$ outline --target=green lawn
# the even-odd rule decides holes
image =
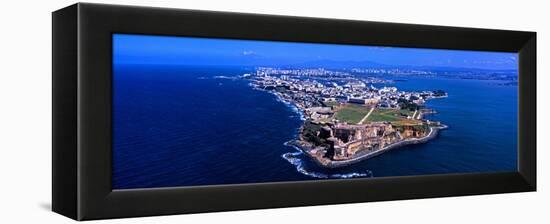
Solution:
[[[414,120],[410,120],[405,117],[408,116],[412,116],[415,111],[410,111],[405,109],[401,110],[393,109],[384,109],[376,108],[365,121],[375,122],[386,121],[391,122],[398,125],[413,125],[421,122]],[[367,106],[354,104],[346,104],[336,111],[335,118],[342,122],[346,122],[351,124],[355,124],[361,121],[362,118],[367,115],[371,107]]]
[[[399,113],[404,114],[410,116],[412,116],[414,113],[414,111],[411,111],[407,109],[403,109],[399,110]]]
[[[393,121],[397,121],[401,119],[395,115],[395,113],[400,113],[396,110],[386,109],[375,109],[367,119],[367,121],[375,122],[382,121],[388,121],[392,122]]]
[[[366,106],[351,104],[347,104],[340,109],[335,113],[335,118],[339,120],[339,121],[346,122],[351,124],[355,124],[359,122],[368,113],[370,109],[370,107]]]
[[[412,116],[414,112],[414,111],[405,110],[387,109],[381,109],[377,108],[379,109],[375,109],[367,119],[367,121],[376,122],[381,121],[385,121],[392,122],[392,124],[397,125],[414,125],[421,124],[421,121],[415,120],[410,120],[406,118],[406,115]]]

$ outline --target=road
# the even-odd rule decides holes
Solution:
[[[371,107],[370,111],[362,118],[360,122],[358,122],[358,124],[362,124],[370,115],[373,111],[374,111],[375,107]]]

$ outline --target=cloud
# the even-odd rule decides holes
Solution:
[[[370,50],[382,51],[386,51],[384,50],[389,49],[393,47],[383,46],[368,46],[369,51]]]
[[[253,51],[243,51],[242,54],[244,56],[256,55],[257,54]]]

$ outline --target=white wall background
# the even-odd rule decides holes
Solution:
[[[3,1],[0,13],[0,157],[0,223],[68,223],[73,221],[49,211],[51,202],[51,12],[74,3],[74,1],[53,0],[45,1],[13,1]],[[548,55],[550,27],[548,7],[544,1],[481,1],[477,0],[443,1],[437,0],[425,1],[417,0],[413,1],[401,0],[355,1],[347,0],[325,1],[274,0],[254,1],[239,0],[161,1],[146,0],[136,1],[93,1],[89,2],[227,11],[364,20],[424,24],[538,31],[538,139],[543,140],[549,133],[547,128],[550,124],[550,119],[547,115],[550,92],[550,82],[549,65],[544,63]],[[524,193],[386,202],[231,212],[96,221],[100,223],[286,223],[294,222],[329,223],[515,223],[548,220],[549,185],[550,177],[547,171],[550,163],[548,150],[550,142],[538,141],[539,183],[537,193]]]

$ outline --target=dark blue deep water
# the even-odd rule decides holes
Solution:
[[[113,92],[113,189],[252,183],[282,181],[313,180],[328,178],[375,177],[472,172],[495,172],[516,170],[517,156],[517,87],[498,85],[498,81],[489,81],[433,78],[411,78],[394,84],[402,90],[431,90],[442,89],[448,92],[449,98],[431,100],[426,104],[439,112],[426,118],[440,121],[449,126],[448,130],[443,130],[437,138],[425,144],[406,146],[345,168],[329,169],[319,167],[295,149],[284,145],[287,141],[294,139],[302,122],[301,117],[294,108],[277,100],[275,96],[267,92],[254,90],[248,85],[249,81],[245,80],[214,77],[219,76],[233,77],[250,71],[232,68],[203,68],[151,65],[119,65],[114,65]]]

